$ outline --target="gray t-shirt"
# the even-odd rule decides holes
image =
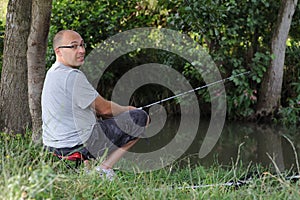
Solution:
[[[85,75],[80,70],[65,66],[57,61],[48,71],[45,80],[42,95],[43,141],[44,145],[57,148],[72,147],[82,144],[87,141],[96,122],[96,118],[95,113],[91,106],[90,106],[99,94],[88,81]]]

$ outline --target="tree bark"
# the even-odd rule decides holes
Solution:
[[[27,48],[27,41],[30,28],[31,14],[31,0],[9,0],[8,4],[4,44],[3,57],[3,62],[1,78],[0,91],[0,131],[3,131],[7,133],[25,133],[27,127],[30,126],[31,120],[28,104],[27,70],[27,60],[26,56]]]
[[[261,88],[256,114],[256,116],[263,117],[272,116],[277,109],[280,105],[281,92],[282,88],[283,76],[284,61],[285,59],[286,43],[293,15],[295,11],[298,0],[282,0],[280,9],[279,11],[277,24],[273,34],[271,48],[272,53],[275,57],[271,62],[270,66],[267,72],[264,77]]]
[[[41,95],[45,76],[46,56],[48,36],[50,24],[51,11],[52,7],[52,0],[32,0],[32,20],[29,38],[28,39],[28,49],[27,53],[28,71],[28,95],[29,105],[32,121],[32,139],[34,143],[40,143],[41,141],[42,116],[41,105]]]

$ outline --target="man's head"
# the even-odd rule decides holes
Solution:
[[[56,34],[53,40],[53,47],[56,55],[56,59],[59,63],[60,62],[66,66],[77,68],[81,66],[84,62],[85,50],[84,42],[81,36],[77,32],[70,30],[62,30]]]

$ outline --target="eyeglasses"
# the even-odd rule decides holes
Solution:
[[[72,45],[60,46],[57,48],[68,48],[76,50],[77,49],[82,48],[86,48],[86,44],[84,42],[83,44],[77,45],[76,44]]]

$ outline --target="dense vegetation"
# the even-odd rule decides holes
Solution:
[[[54,55],[51,49],[52,39],[57,31],[63,29],[73,29],[81,33],[88,46],[87,52],[89,52],[104,40],[120,32],[140,27],[160,27],[177,30],[188,35],[205,48],[219,68],[223,78],[246,71],[251,71],[251,75],[235,78],[226,84],[226,91],[228,107],[227,112],[228,119],[248,119],[255,111],[262,78],[268,67],[273,56],[270,52],[270,43],[277,17],[280,2],[275,0],[250,1],[222,0],[211,1],[183,0],[160,1],[138,0],[121,1],[113,0],[91,0],[87,1],[75,0],[53,0],[53,4],[47,61],[47,69],[54,62]],[[281,105],[278,114],[273,120],[288,124],[299,124],[300,106],[300,68],[299,64],[300,42],[299,26],[300,20],[300,10],[299,5],[294,16],[287,47]],[[112,90],[119,77],[132,67],[145,63],[159,63],[171,66],[184,75],[194,87],[205,84],[192,65],[176,55],[166,52],[149,49],[138,51],[123,56],[112,64],[109,71],[102,77],[99,90],[104,97],[110,98]],[[137,106],[143,105],[171,95],[171,92],[163,88],[152,85],[144,88],[133,97]],[[198,95],[203,116],[209,115],[209,108],[210,99],[207,90],[199,90]],[[0,25],[0,49],[2,50],[4,27]],[[177,112],[176,106],[172,104],[169,108],[170,112]],[[2,65],[0,61],[0,70]]]
[[[203,1],[190,0],[186,1],[145,1],[141,0],[121,1],[58,1],[54,0],[50,38],[60,29],[75,29],[83,35],[90,51],[104,40],[118,32],[140,27],[162,27],[176,30],[189,35],[196,41],[203,46],[212,57],[224,77],[246,71],[252,72],[249,76],[241,77],[235,79],[226,85],[228,104],[228,118],[233,119],[247,118],[254,113],[261,81],[264,73],[267,69],[272,58],[270,54],[270,42],[279,7],[279,1],[242,1],[222,0],[214,1],[209,0]],[[161,63],[171,66],[186,76],[194,87],[201,85],[203,81],[191,65],[179,57],[166,52],[154,51],[150,49],[129,55],[125,55],[113,64],[109,75],[105,76],[101,83],[102,94],[109,99],[111,90],[118,79],[131,66],[152,62]],[[282,107],[278,119],[285,123],[299,123],[299,112],[300,90],[299,79],[300,75],[299,60],[299,30],[299,14],[295,15],[291,31],[286,58],[285,74],[282,95]],[[168,91],[162,92],[162,89],[158,89],[152,86],[145,89],[138,96],[138,104],[143,105],[148,102],[152,102],[158,99],[171,95]],[[207,91],[202,90],[198,93],[201,107],[205,111],[209,101]],[[48,67],[53,61],[53,54],[49,54]],[[89,7],[89,13],[85,10]]]
[[[245,71],[252,71],[250,75],[235,78],[231,81],[226,83],[226,89],[228,108],[227,112],[230,119],[248,119],[255,111],[259,90],[263,75],[266,71],[273,57],[270,53],[270,42],[279,7],[279,1],[275,0],[213,0],[159,0],[129,0],[125,1],[113,0],[53,0],[53,6],[47,58],[47,69],[54,61],[54,54],[51,48],[53,35],[60,29],[73,29],[81,33],[87,44],[87,53],[91,52],[96,46],[106,39],[120,32],[140,27],[159,27],[171,29],[187,34],[210,54],[220,70],[223,78]],[[41,146],[34,145],[31,140],[31,132],[24,135],[10,135],[0,132],[0,188],[2,192],[0,199],[241,199],[300,199],[299,183],[290,182],[278,173],[265,166],[247,165],[237,158],[232,164],[224,166],[215,161],[214,165],[207,167],[199,165],[190,165],[190,158],[183,158],[164,168],[156,171],[139,173],[117,171],[119,179],[111,183],[103,180],[97,175],[88,177],[82,169],[77,173],[67,169],[63,163],[57,160],[50,154],[42,150]],[[112,89],[120,77],[127,71],[135,66],[151,62],[160,63],[171,66],[188,78],[191,84],[195,87],[205,84],[200,75],[193,69],[192,64],[178,56],[168,52],[151,49],[145,49],[122,56],[113,63],[106,74],[100,81],[99,89],[105,97],[110,98]],[[281,106],[277,118],[273,120],[286,124],[299,124],[300,106],[300,10],[298,6],[292,25],[286,54],[285,69]],[[134,96],[136,105],[143,105],[173,94],[168,89],[154,85],[142,87]],[[260,175],[243,187],[238,188],[219,185],[228,181],[236,181],[252,171],[258,171]],[[209,111],[206,107],[210,102],[208,91],[202,89],[198,94],[202,116],[209,115]],[[0,71],[1,73],[4,29],[3,19],[0,23]],[[252,145],[238,156],[245,157],[253,153]],[[173,114],[178,110],[173,101],[167,107]],[[188,188],[193,185],[207,185],[212,184],[206,187],[194,189]],[[300,173],[298,164],[297,171],[293,169],[293,173]],[[295,155],[297,161],[297,151]]]

